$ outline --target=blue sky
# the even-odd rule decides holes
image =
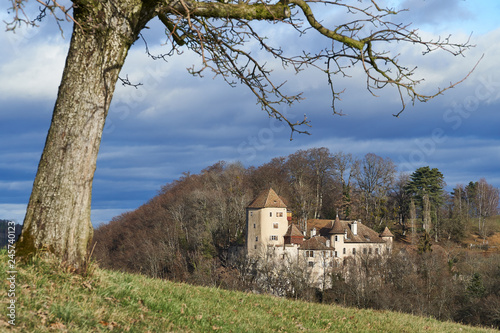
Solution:
[[[121,75],[144,84],[139,89],[117,86],[104,133],[94,181],[92,220],[95,225],[108,221],[114,216],[136,208],[155,195],[161,186],[179,177],[186,171],[194,173],[220,160],[231,162],[240,161],[246,166],[262,164],[277,156],[285,156],[299,149],[324,146],[333,151],[349,152],[359,157],[372,153],[393,159],[400,171],[409,172],[426,165],[438,168],[444,175],[449,188],[484,178],[496,187],[500,187],[500,72],[498,65],[500,46],[499,1],[445,0],[439,1],[407,0],[388,2],[399,8],[411,8],[399,16],[399,20],[413,23],[424,36],[451,35],[457,41],[466,40],[472,32],[471,43],[477,46],[466,53],[466,57],[455,57],[443,53],[422,57],[412,48],[400,46],[402,61],[419,66],[420,75],[427,78],[421,88],[428,91],[462,79],[484,54],[483,60],[464,83],[431,101],[410,107],[398,119],[392,116],[400,106],[393,90],[382,91],[377,98],[366,92],[364,78],[355,71],[350,79],[335,78],[335,85],[347,88],[338,106],[347,116],[332,116],[330,108],[331,100],[326,77],[317,71],[309,70],[297,75],[276,66],[276,81],[286,80],[290,92],[304,91],[305,100],[283,111],[293,119],[301,119],[305,113],[311,122],[310,135],[295,135],[293,141],[289,141],[290,131],[284,125],[268,118],[256,103],[255,98],[243,87],[232,88],[208,73],[203,79],[189,76],[186,69],[200,60],[189,52],[171,58],[166,62],[150,60],[145,54],[144,44],[140,40],[132,47]],[[47,19],[36,29],[24,28],[16,33],[0,32],[0,218],[22,221],[49,125],[68,46],[71,30],[66,23],[63,39],[53,21]],[[289,49],[329,43],[312,31],[298,40],[286,26],[265,25],[266,33],[272,42],[285,43]],[[146,34],[149,46],[154,52],[161,53],[163,40],[161,27],[155,20]],[[324,23],[341,17],[342,13],[322,12]],[[1,4],[1,20],[8,20],[6,4]]]

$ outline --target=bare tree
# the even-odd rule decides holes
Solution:
[[[409,215],[409,208],[410,198],[405,188],[409,180],[409,174],[405,173],[400,173],[394,183],[394,185],[390,190],[390,196],[393,208],[393,210],[396,215],[398,222],[402,227],[403,235],[405,235],[409,227],[407,222]]]
[[[342,198],[341,207],[339,207],[345,218],[349,218],[351,211],[351,204],[352,184],[354,179],[359,171],[359,161],[354,157],[350,153],[346,154],[342,152],[339,152],[333,155],[334,171],[334,176],[340,181],[342,188]]]
[[[313,148],[308,150],[308,158],[310,167],[312,170],[313,174],[315,190],[315,200],[313,218],[319,218],[322,210],[324,190],[327,180],[331,175],[333,167],[333,159],[328,148],[323,147],[321,148]]]
[[[430,233],[432,225],[431,216],[431,212],[429,196],[427,194],[423,194],[423,210],[422,214],[423,228],[427,233]]]
[[[411,199],[410,204],[409,210],[410,216],[411,239],[411,244],[415,244],[416,242],[416,208],[415,203],[413,199]]]
[[[363,194],[364,199],[365,217],[370,222],[376,223],[378,219],[378,225],[382,224],[383,215],[380,211],[381,203],[387,196],[389,190],[393,184],[396,172],[396,166],[390,158],[385,159],[369,152],[360,162],[359,172],[356,175],[356,179],[359,187]]]
[[[73,0],[71,7],[66,7],[56,0],[32,1],[32,5],[42,5],[40,17],[50,12],[58,21],[65,19],[73,22],[73,32],[50,128],[29,202],[19,247],[19,255],[28,255],[43,247],[71,266],[81,266],[93,233],[90,217],[91,191],[97,156],[105,121],[118,77],[129,50],[149,21],[157,17],[165,25],[170,48],[162,58],[188,48],[200,56],[201,66],[189,70],[194,75],[200,75],[209,69],[232,85],[240,83],[248,87],[260,105],[269,115],[287,123],[293,132],[307,132],[299,125],[308,125],[307,119],[295,121],[286,118],[277,107],[292,104],[301,99],[301,94],[288,94],[282,84],[274,82],[270,76],[271,70],[252,53],[249,45],[255,43],[286,66],[298,71],[308,66],[321,68],[330,84],[334,102],[342,90],[333,85],[332,78],[337,75],[346,76],[353,66],[361,66],[366,76],[366,87],[371,92],[389,86],[394,88],[401,98],[401,112],[408,102],[427,101],[447,89],[439,89],[432,95],[420,94],[415,87],[422,81],[415,76],[415,68],[399,64],[398,53],[387,50],[386,45],[404,44],[415,45],[426,53],[439,49],[457,56],[469,47],[468,43],[453,43],[448,39],[423,40],[409,24],[396,23],[392,16],[399,14],[397,10],[381,7],[376,0],[355,2],[332,0],[307,1],[303,0],[252,0],[245,2],[181,0],[148,1],[134,0],[85,1]],[[273,46],[266,36],[259,34],[252,21],[263,20],[275,23],[279,22],[303,35],[311,27],[325,37],[327,47],[316,53],[301,49],[296,55],[286,55],[280,47]],[[323,26],[316,17],[315,12],[325,10],[317,5],[328,5],[333,10],[346,11],[353,17],[330,28]],[[37,21],[27,17],[25,9],[27,0],[11,0],[12,20],[7,23],[7,30],[17,30],[23,23],[35,25]]]
[[[487,181],[482,177],[476,185],[476,197],[475,201],[477,209],[478,215],[478,227],[479,233],[483,238],[483,242],[488,235],[486,224],[486,217],[493,216],[498,214],[499,196],[499,189],[494,187],[486,182]]]
[[[299,150],[296,153],[289,155],[286,164],[286,170],[287,170],[291,187],[293,189],[292,204],[295,209],[295,213],[299,221],[299,225],[303,230],[307,230],[307,221],[314,210],[315,192],[315,187],[313,181],[314,176],[313,172],[309,166],[308,155],[307,151]]]

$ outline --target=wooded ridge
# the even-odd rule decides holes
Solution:
[[[103,267],[130,272],[138,272],[153,277],[236,290],[272,293],[294,298],[351,306],[399,311],[473,324],[500,327],[500,254],[496,252],[471,251],[462,241],[474,235],[482,244],[482,249],[488,249],[487,238],[500,230],[498,216],[498,190],[482,179],[456,186],[450,194],[444,189],[444,177],[436,168],[422,167],[410,175],[396,173],[396,166],[390,159],[367,153],[361,160],[343,152],[331,153],[326,147],[298,151],[286,157],[280,157],[258,167],[245,167],[239,163],[229,164],[219,162],[205,169],[199,174],[186,173],[179,179],[163,187],[157,196],[136,210],[119,216],[96,230],[94,256]],[[269,187],[273,188],[286,202],[293,215],[292,222],[298,225],[314,218],[334,219],[337,214],[346,219],[357,219],[379,232],[387,226],[397,236],[392,254],[382,266],[379,261],[365,258],[362,265],[357,265],[342,271],[330,271],[332,288],[321,290],[308,287],[306,272],[286,272],[285,267],[274,267],[280,274],[273,274],[264,263],[249,262],[245,257],[231,258],[232,249],[244,244],[246,221],[245,209],[260,191]],[[371,276],[367,279],[345,278],[348,276]]]

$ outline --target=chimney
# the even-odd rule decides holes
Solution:
[[[313,228],[311,231],[311,237],[317,236],[316,235],[316,228]]]
[[[351,225],[351,230],[354,236],[358,235],[357,234],[357,222],[356,220],[352,222]]]

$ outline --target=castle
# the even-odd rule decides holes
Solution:
[[[326,267],[338,266],[348,257],[354,258],[362,256],[382,256],[391,251],[394,236],[387,228],[380,234],[356,220],[352,221],[340,220],[338,216],[334,221],[319,219],[308,220],[308,230],[300,230],[296,224],[291,223],[291,216],[283,199],[279,197],[273,189],[270,188],[261,192],[247,207],[247,228],[246,251],[248,257],[259,258],[274,258],[273,260],[303,263],[309,267],[314,281],[319,284],[320,277],[325,271]]]

